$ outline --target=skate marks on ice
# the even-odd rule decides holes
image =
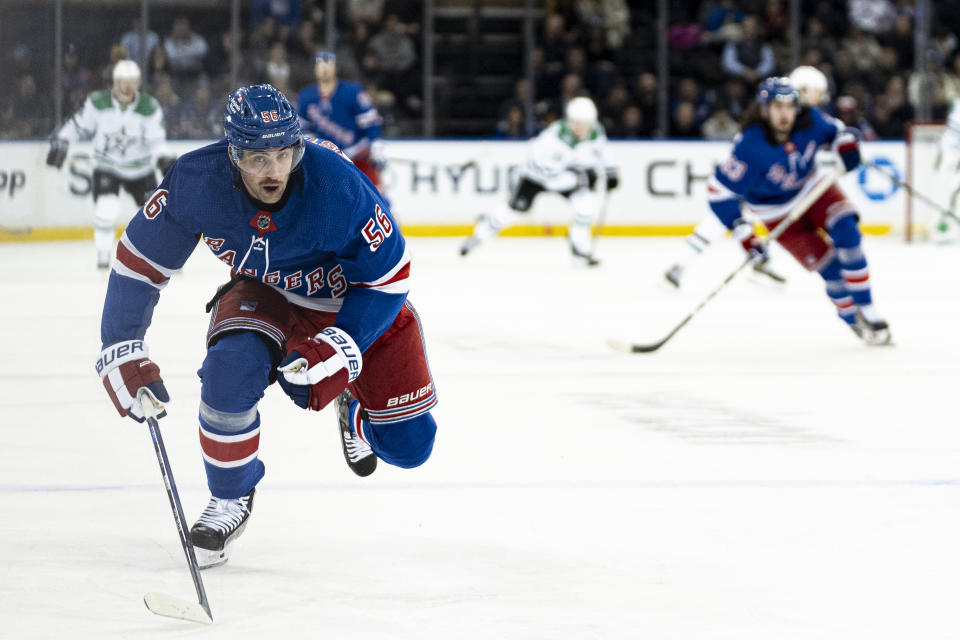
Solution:
[[[581,394],[573,396],[573,400],[579,404],[600,409],[613,414],[622,420],[639,426],[652,432],[671,436],[692,444],[718,445],[837,445],[846,441],[813,429],[789,423],[770,415],[687,395],[657,392],[648,394]]]

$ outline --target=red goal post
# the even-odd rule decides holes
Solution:
[[[940,140],[947,125],[942,121],[907,122],[905,137],[906,148],[905,153],[905,180],[916,192],[940,204],[945,208],[950,208],[954,190],[960,185],[960,177],[948,176],[938,170],[939,148]],[[931,227],[940,219],[940,213],[933,207],[919,199],[906,194],[904,235],[907,242],[929,239]]]

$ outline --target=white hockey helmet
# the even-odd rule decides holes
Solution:
[[[129,79],[140,80],[141,76],[140,70],[137,64],[130,60],[120,60],[115,65],[112,72],[112,78],[114,82],[123,79]]]
[[[565,111],[565,116],[568,121],[589,123],[591,125],[597,121],[598,111],[593,101],[586,97],[575,97],[567,103]]]
[[[815,67],[804,65],[796,68],[789,76],[790,83],[796,88],[800,95],[801,101],[809,104],[810,94],[815,92],[817,97],[818,102],[825,102],[828,98],[828,84],[826,76]],[[818,106],[814,104],[810,106]]]

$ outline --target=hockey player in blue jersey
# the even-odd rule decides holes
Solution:
[[[719,166],[707,184],[708,198],[712,210],[749,252],[757,248],[752,227],[742,216],[743,204],[770,229],[789,214],[820,180],[829,179],[818,173],[815,156],[820,146],[828,146],[836,153],[847,171],[853,170],[861,163],[857,137],[839,121],[826,115],[814,106],[801,106],[797,91],[786,78],[767,78],[759,86],[755,103],[745,116],[744,124],[728,160]],[[877,313],[872,301],[868,264],[862,247],[857,212],[838,187],[833,184],[777,239],[806,269],[820,273],[826,284],[826,291],[843,321],[868,344],[887,344],[891,341],[888,323]]]
[[[301,90],[298,96],[298,111],[305,134],[330,141],[337,145],[372,182],[382,193],[383,187],[381,174],[385,164],[381,127],[382,120],[371,99],[360,83],[338,79],[336,71],[336,55],[329,51],[321,51],[316,54],[314,72],[317,82]]]
[[[224,121],[225,139],[181,156],[122,235],[110,277],[101,322],[102,351],[96,367],[119,414],[144,420],[137,394],[142,390],[160,404],[170,398],[144,341],[155,304],[173,272],[181,268],[200,240],[230,268],[232,277],[206,306],[211,312],[206,356],[200,369],[199,438],[211,499],[190,533],[202,567],[226,562],[232,541],[244,530],[252,509],[255,488],[265,471],[258,454],[261,422],[257,404],[273,381],[301,408],[319,411],[335,400],[344,454],[349,467],[359,475],[370,475],[379,460],[407,469],[422,464],[431,454],[436,428],[430,409],[437,403],[418,317],[407,298],[410,263],[404,239],[374,186],[332,143],[304,142],[296,112],[284,96],[269,84],[236,89],[228,98]]]

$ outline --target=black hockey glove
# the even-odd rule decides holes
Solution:
[[[176,160],[176,156],[168,155],[162,155],[157,158],[156,163],[157,168],[164,177],[167,173]]]
[[[64,163],[68,150],[69,142],[65,140],[56,138],[52,138],[50,142],[50,147],[46,159],[46,164],[60,169]]]

